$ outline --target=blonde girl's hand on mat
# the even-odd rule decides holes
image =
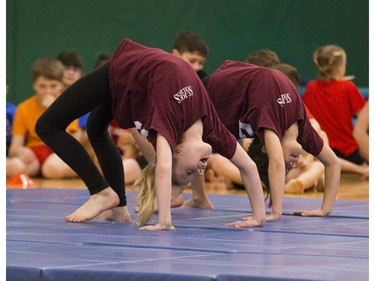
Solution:
[[[324,212],[321,208],[319,209],[314,210],[308,211],[310,210],[297,211],[293,212],[294,215],[299,216],[310,217],[323,216],[327,216],[331,213],[329,212]]]
[[[149,225],[138,228],[140,230],[151,230],[151,231],[155,230],[170,231],[174,231],[176,230],[174,226],[170,225],[172,226],[163,226],[159,224],[155,225]]]
[[[224,224],[227,226],[231,226],[235,228],[241,228],[256,227],[263,226],[263,221],[261,222],[257,221],[253,216],[248,216],[250,217],[244,217],[242,221],[238,221],[230,223]]]

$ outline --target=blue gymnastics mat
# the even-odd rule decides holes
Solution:
[[[311,199],[284,198],[284,212],[281,221],[268,222],[261,228],[237,229],[226,227],[225,223],[241,219],[249,214],[250,207],[247,196],[233,195],[209,195],[215,209],[209,210],[175,208],[172,212],[173,223],[176,227],[176,232],[148,231],[141,231],[132,223],[123,224],[112,222],[93,221],[82,223],[69,223],[64,220],[64,216],[70,213],[87,200],[88,194],[87,190],[65,189],[32,189],[28,190],[7,190],[6,196],[7,202],[6,212],[7,222],[6,266],[7,280],[16,281],[54,281],[58,280],[79,281],[149,280],[156,281],[176,280],[191,281],[211,280],[226,281],[259,280],[369,280],[369,203],[361,201],[337,201],[333,212],[330,217],[320,218],[316,217],[306,218],[291,215],[296,210],[318,208],[322,200]],[[136,204],[136,193],[127,192],[130,212]],[[131,213],[134,220],[137,214]],[[183,194],[188,198],[190,194]]]

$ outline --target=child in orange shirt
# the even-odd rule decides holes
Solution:
[[[17,108],[14,118],[12,129],[12,138],[6,163],[6,174],[8,178],[22,174],[33,177],[37,176],[41,176],[49,178],[59,178],[72,177],[76,176],[75,172],[58,157],[37,135],[35,131],[35,125],[37,120],[43,113],[63,91],[63,86],[62,82],[64,70],[62,63],[56,60],[47,58],[43,58],[36,61],[32,67],[33,85],[35,95],[20,103]],[[69,132],[76,132],[78,127],[78,121],[76,120],[67,127]]]

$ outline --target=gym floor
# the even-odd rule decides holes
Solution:
[[[334,210],[330,216],[325,218],[305,218],[292,215],[294,210],[313,209],[321,205],[322,192],[309,191],[299,195],[285,195],[283,214],[281,221],[269,222],[260,228],[239,229],[229,228],[225,223],[239,220],[250,213],[249,204],[245,191],[227,187],[222,184],[209,184],[207,189],[215,210],[173,208],[172,215],[177,232],[139,231],[136,225],[102,221],[91,221],[84,223],[67,223],[63,218],[87,200],[88,193],[79,179],[57,181],[33,178],[33,185],[25,189],[15,186],[8,186],[6,194],[7,234],[7,255],[6,264],[7,280],[17,281],[66,280],[94,281],[99,280],[174,280],[193,281],[214,280],[223,281],[264,280],[369,280],[369,182],[356,175],[343,174],[339,192]],[[137,190],[129,185],[127,189],[129,207],[132,217],[136,217],[133,208],[136,203]],[[184,194],[185,199],[190,196],[188,189]],[[156,215],[150,223],[156,223]]]

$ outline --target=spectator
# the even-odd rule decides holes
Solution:
[[[34,95],[19,104],[16,110],[13,125],[12,134],[12,138],[6,163],[6,173],[8,178],[22,174],[33,177],[40,176],[51,178],[59,178],[72,177],[76,176],[75,172],[58,157],[37,135],[35,131],[35,125],[37,120],[50,105],[61,95],[63,87],[62,80],[63,79],[64,67],[58,60],[46,58],[42,58],[35,62],[32,69]],[[77,131],[78,124],[77,120],[71,123],[67,129],[71,134]]]
[[[189,63],[201,79],[205,78],[208,74],[203,70],[204,64],[208,54],[208,46],[200,36],[192,32],[188,31],[181,31],[177,36],[174,43],[173,48],[171,53],[176,56],[180,57]]]
[[[365,105],[366,101],[352,81],[348,81],[345,75],[347,58],[345,51],[342,47],[335,45],[325,45],[316,49],[313,57],[319,76],[319,80],[310,81],[307,85],[303,98],[304,102],[320,125],[322,129],[327,134],[330,146],[338,157],[346,161],[341,161],[342,171],[347,172],[357,173],[364,177],[368,177],[369,171],[368,165],[362,156],[359,149],[358,144],[353,136],[353,125],[352,118],[358,114]]]
[[[80,78],[83,76],[83,61],[82,57],[79,53],[71,51],[67,51],[60,53],[57,57],[57,59],[63,63],[64,67],[64,75],[63,79],[64,89],[65,89],[70,86]]]

